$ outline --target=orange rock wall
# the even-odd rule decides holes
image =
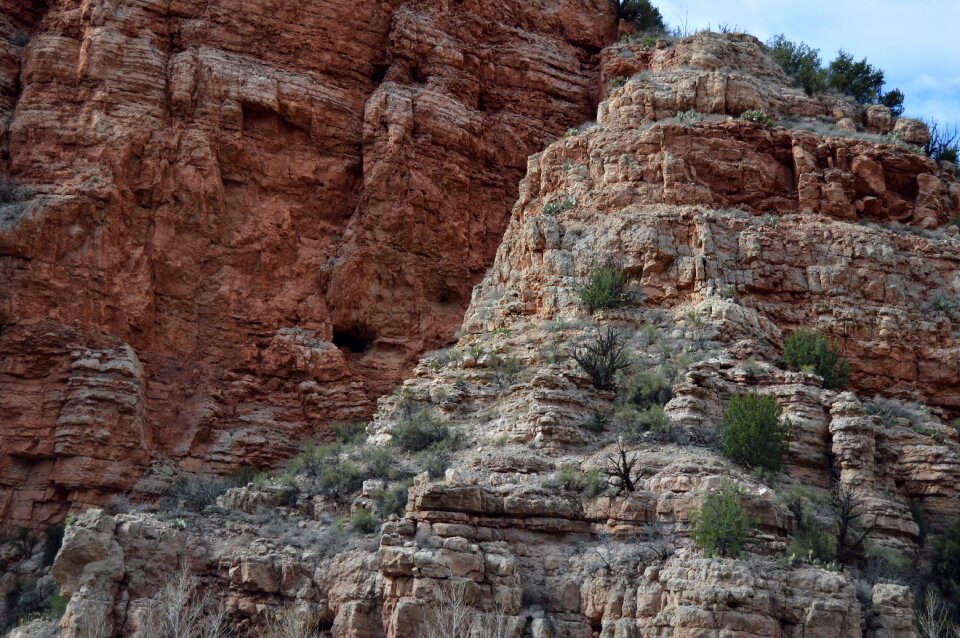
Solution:
[[[44,525],[64,516],[66,503],[93,503],[132,486],[151,459],[172,458],[191,471],[276,462],[307,436],[322,435],[331,422],[364,418],[424,351],[450,340],[476,283],[494,257],[529,156],[572,126],[593,118],[599,95],[599,51],[616,36],[614,20],[604,0],[329,1],[231,0],[50,1],[25,7],[20,0],[0,0],[0,110],[4,116],[1,169],[8,174],[0,215],[0,517],[10,524]]]

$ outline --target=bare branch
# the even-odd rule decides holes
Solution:
[[[606,475],[616,482],[618,489],[617,496],[625,491],[632,493],[636,488],[635,483],[639,480],[640,472],[634,473],[634,468],[638,462],[638,458],[634,455],[628,458],[627,454],[622,445],[622,440],[618,438],[616,456],[611,454],[606,457],[607,465],[604,471]]]
[[[199,579],[192,575],[187,567],[183,567],[172,575],[162,589],[152,598],[141,635],[145,638],[227,638],[229,631],[229,625],[227,612],[219,593],[208,589],[201,592]]]
[[[627,343],[625,337],[618,332],[610,328],[603,330],[597,328],[597,333],[592,342],[588,344],[581,350],[573,351],[571,355],[583,371],[588,374],[594,387],[600,390],[616,390],[615,376],[617,372],[630,366],[624,351]]]

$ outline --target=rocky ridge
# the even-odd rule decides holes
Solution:
[[[936,166],[901,141],[921,142],[923,128],[876,108],[863,109],[834,97],[808,98],[795,88],[750,36],[705,34],[674,42],[620,43],[603,51],[602,78],[632,77],[600,104],[598,124],[573,132],[532,157],[493,267],[476,288],[456,346],[426,357],[397,391],[383,398],[367,430],[369,446],[391,446],[412,414],[437,419],[464,438],[442,476],[420,472],[413,481],[403,513],[384,522],[380,535],[333,542],[335,504],[317,492],[310,477],[298,476],[295,503],[281,482],[230,490],[202,514],[87,512],[71,525],[52,573],[70,598],[62,635],[73,636],[92,609],[109,616],[115,630],[136,634],[139,615],[166,575],[157,567],[185,563],[224,593],[239,630],[256,633],[271,607],[290,605],[315,615],[322,631],[338,637],[424,637],[432,609],[458,592],[483,614],[504,618],[502,636],[631,638],[641,636],[914,637],[912,592],[896,578],[857,566],[841,571],[787,554],[800,525],[790,494],[825,499],[832,478],[857,493],[871,526],[869,545],[924,564],[924,534],[941,534],[959,515],[960,433],[948,423],[958,415],[957,321],[930,299],[960,293],[960,240],[946,223],[960,208],[953,166]],[[625,333],[635,368],[664,375],[673,395],[664,407],[668,426],[625,442],[640,468],[636,491],[588,490],[577,482],[603,468],[620,435],[615,394],[594,390],[568,354],[595,334],[595,323]],[[716,449],[716,427],[729,397],[748,390],[775,396],[794,428],[786,467],[777,475],[748,472],[728,462]],[[689,539],[690,515],[725,481],[739,486],[754,526],[741,558],[705,558]],[[785,331],[810,324],[837,338],[852,365],[849,390],[828,390],[814,374],[784,371],[779,360]],[[631,278],[634,295],[628,307],[588,314],[579,302],[578,288],[594,266],[617,260]],[[349,510],[372,509],[381,483],[369,481],[350,501]],[[770,127],[736,118],[753,109],[780,119]],[[392,450],[402,465],[419,472],[425,459]],[[587,426],[599,414],[613,414],[606,428]],[[922,532],[915,511],[925,512]]]

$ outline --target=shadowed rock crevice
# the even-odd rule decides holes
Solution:
[[[367,352],[373,344],[376,338],[374,334],[366,326],[360,325],[353,325],[345,327],[334,328],[333,333],[333,344],[347,352],[354,354],[361,354]]]

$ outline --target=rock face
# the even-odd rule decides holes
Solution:
[[[149,431],[144,424],[145,372],[133,348],[113,338],[83,332],[48,320],[34,326],[8,328],[3,335],[0,417],[9,426],[2,443],[4,456],[0,458],[0,476],[5,489],[0,496],[0,508],[9,523],[52,522],[62,519],[71,503],[79,507],[96,505],[107,495],[129,490],[137,479],[137,471],[149,461]]]
[[[0,97],[3,188],[0,209],[0,416],[0,518],[9,524],[37,526],[61,519],[68,503],[96,503],[106,492],[127,490],[151,458],[172,458],[191,470],[222,470],[238,464],[271,464],[309,436],[323,436],[331,422],[364,419],[424,351],[449,340],[478,281],[499,244],[528,156],[566,129],[593,117],[599,86],[599,50],[616,35],[611,12],[604,0],[421,2],[386,0],[245,3],[242,12],[230,1],[28,3],[4,0],[0,4]],[[99,431],[78,434],[83,421]]]
[[[137,621],[166,576],[160,566],[186,562],[224,597],[240,635],[260,635],[269,608],[292,607],[313,615],[323,636],[342,638],[416,638],[441,634],[432,626],[463,612],[497,638],[598,638],[764,636],[779,638],[915,638],[912,592],[890,565],[909,564],[914,577],[925,568],[930,535],[942,534],[960,515],[960,432],[949,423],[958,413],[957,345],[960,329],[949,301],[960,293],[958,232],[944,228],[959,209],[955,176],[886,135],[895,125],[887,109],[854,107],[835,97],[808,98],[790,85],[756,40],[742,35],[701,34],[643,50],[637,40],[610,46],[601,56],[604,81],[632,75],[599,106],[598,124],[570,133],[531,159],[494,265],[474,292],[457,345],[425,357],[396,392],[381,398],[364,444],[347,444],[302,460],[299,474],[231,490],[200,514],[164,511],[85,515],[68,531],[53,574],[72,595],[63,634],[71,637],[84,608],[112,599],[111,623],[126,635],[137,635]],[[781,472],[761,472],[737,466],[719,451],[718,428],[730,397],[749,392],[775,397],[793,433]],[[751,528],[738,557],[708,557],[691,538],[692,521],[708,497],[729,486],[737,489]],[[816,374],[782,369],[784,333],[800,325],[814,325],[837,340],[852,366],[850,387],[830,390]],[[838,513],[832,495],[851,493],[867,549],[843,568],[796,545],[806,532],[834,540]],[[630,363],[611,390],[597,389],[572,358],[596,337],[599,326],[621,334]],[[588,311],[578,294],[594,268],[611,262],[624,270],[630,290],[620,307]],[[605,473],[614,458],[631,461],[630,487]],[[380,537],[364,532],[362,509],[381,516]],[[733,118],[748,110],[764,110],[778,125]],[[334,515],[353,515],[353,537],[346,541]],[[407,495],[405,506],[386,507],[388,489]],[[104,550],[116,541],[123,558],[119,570]],[[432,448],[411,434],[446,437]],[[340,491],[342,476],[360,472],[355,483]],[[917,141],[923,130],[900,124]]]

